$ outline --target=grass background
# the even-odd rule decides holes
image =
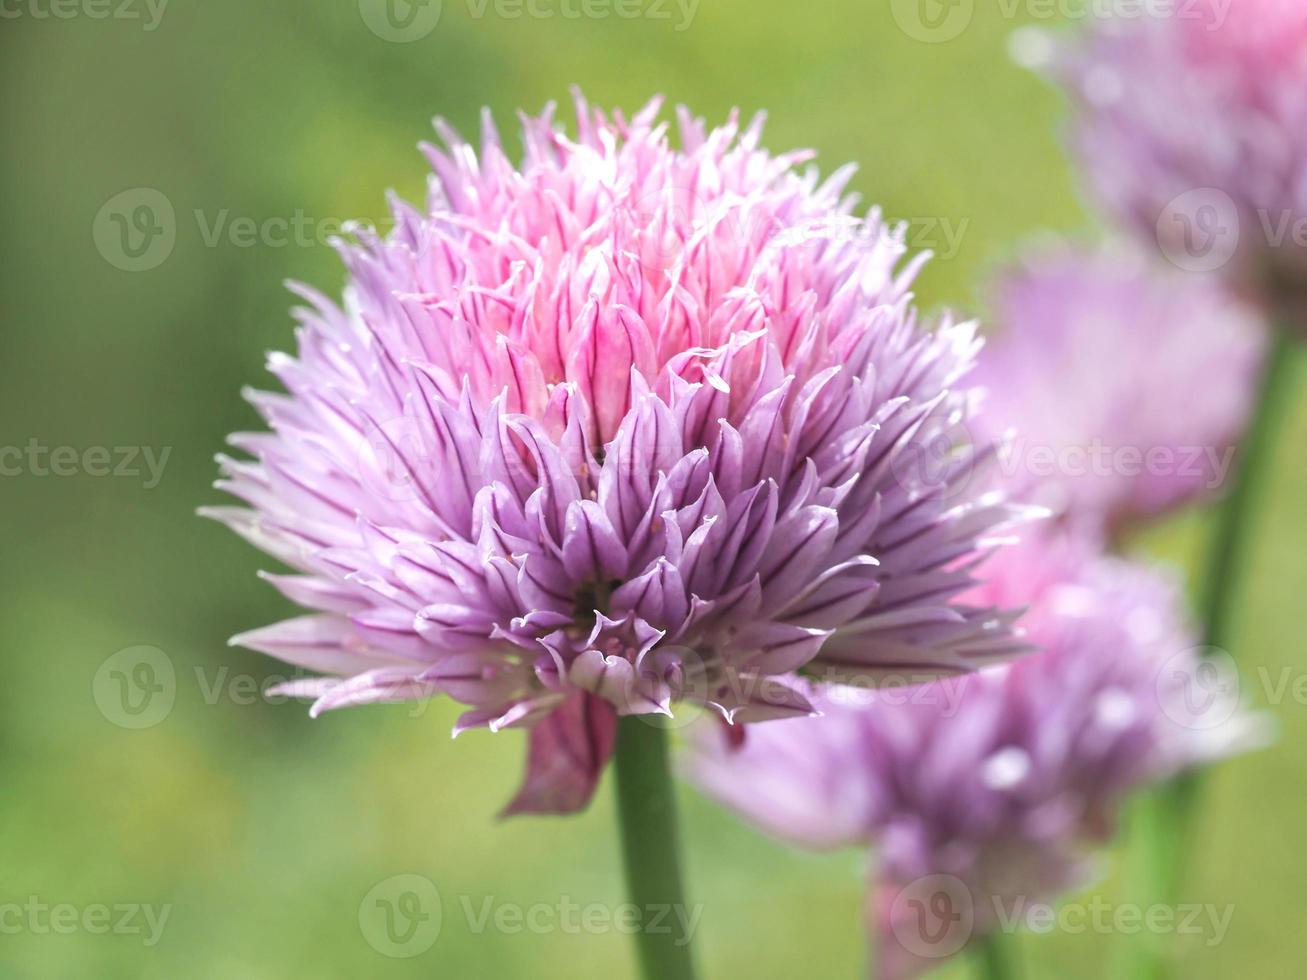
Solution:
[[[986,275],[1033,239],[1096,233],[1059,143],[1060,100],[1005,56],[1009,33],[1032,17],[983,4],[961,35],[945,44],[923,44],[899,28],[888,2],[702,0],[686,30],[671,19],[509,19],[464,0],[447,0],[438,28],[416,43],[387,43],[369,31],[352,0],[173,0],[152,32],[140,20],[44,17],[25,2],[0,30],[0,104],[7,146],[0,163],[0,445],[173,447],[162,482],[148,491],[136,479],[0,477],[0,902],[173,904],[163,940],[148,949],[136,935],[0,933],[0,976],[25,978],[562,977],[631,975],[626,936],[475,933],[459,903],[622,902],[609,791],[577,819],[493,822],[522,769],[520,735],[446,737],[453,712],[437,704],[415,719],[404,707],[348,711],[311,723],[303,709],[205,697],[224,678],[277,674],[277,664],[224,644],[229,634],[281,618],[290,608],[253,574],[270,562],[223,529],[195,518],[194,507],[221,499],[209,486],[225,433],[256,424],[238,388],[269,383],[262,355],[292,343],[286,277],[336,290],[342,273],[329,247],[207,246],[193,217],[382,218],[386,187],[416,198],[426,169],[414,146],[438,112],[469,133],[481,105],[493,107],[507,137],[516,107],[535,109],[579,83],[596,104],[634,108],[658,90],[715,121],[733,107],[770,110],[769,147],[815,146],[825,168],[860,161],[855,187],[894,218],[966,222],[961,249],[926,269],[922,302],[984,312]],[[865,955],[859,914],[863,855],[798,855],[765,840],[685,790],[691,896],[705,907],[698,940],[705,975],[858,977]],[[1220,770],[1204,813],[1188,899],[1235,906],[1231,930],[1222,945],[1189,950],[1185,977],[1294,976],[1307,948],[1293,910],[1301,907],[1305,705],[1279,704],[1280,745]],[[1300,600],[1307,586],[1302,529],[1307,518],[1307,400],[1296,398],[1263,512],[1237,655],[1277,676],[1304,671]],[[386,960],[363,941],[358,904],[376,882],[400,872],[428,876],[444,895],[444,929],[436,945],[415,960]],[[179,217],[176,249],[157,270],[121,272],[96,253],[90,229],[98,210],[115,193],[144,185],[166,193]],[[111,653],[139,643],[164,649],[177,668],[177,703],[164,723],[139,732],[109,724],[91,696],[95,672]],[[1102,976],[1107,936],[1057,935],[1022,940],[1032,976]],[[1148,535],[1144,549],[1195,570],[1206,516],[1194,513]],[[1112,856],[1097,894],[1116,896]]]

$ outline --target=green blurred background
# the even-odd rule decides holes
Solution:
[[[280,672],[276,663],[225,645],[229,634],[276,620],[291,610],[254,572],[271,562],[193,509],[222,499],[210,486],[225,433],[257,424],[238,392],[243,384],[268,385],[263,352],[292,344],[286,277],[337,290],[342,270],[326,245],[204,238],[218,220],[383,218],[385,188],[416,198],[427,168],[414,147],[437,112],[471,132],[480,105],[493,107],[507,138],[517,106],[535,110],[577,82],[596,104],[633,109],[658,90],[715,121],[733,107],[770,110],[769,147],[815,146],[826,169],[850,159],[863,165],[854,186],[942,254],[920,281],[923,303],[983,311],[986,275],[1040,235],[1094,233],[1058,139],[1059,99],[1007,58],[1008,35],[1022,22],[987,4],[947,43],[925,43],[900,28],[887,1],[702,0],[694,9],[642,0],[639,17],[503,17],[515,8],[447,0],[439,23],[421,38],[400,44],[378,36],[372,0],[171,0],[158,20],[137,0],[138,19],[91,16],[124,1],[72,0],[53,18],[47,0],[9,0],[0,24],[0,104],[4,127],[0,283],[0,445],[172,447],[160,483],[147,489],[148,477],[0,477],[0,903],[172,905],[162,937],[0,931],[0,977],[556,977],[632,975],[627,936],[475,930],[462,905],[622,902],[609,788],[577,819],[494,821],[521,774],[522,736],[473,733],[452,744],[449,706],[354,709],[311,722],[300,705],[251,703],[244,685]],[[859,977],[865,954],[860,915],[864,855],[804,856],[771,843],[685,790],[687,857],[693,899],[705,907],[697,936],[705,975]],[[1219,947],[1191,949],[1184,976],[1295,976],[1307,947],[1295,915],[1301,901],[1305,705],[1284,699],[1279,746],[1224,767],[1213,782],[1187,900],[1234,905],[1232,929]],[[1307,578],[1301,531],[1307,518],[1307,401],[1296,399],[1262,521],[1238,654],[1278,679],[1305,671],[1299,615]],[[444,897],[443,931],[431,949],[409,960],[380,956],[359,925],[359,904],[376,884],[398,873],[429,877]],[[156,188],[176,208],[176,248],[155,269],[123,272],[98,252],[92,233],[98,212],[122,190]],[[121,727],[96,706],[110,655],[142,643],[163,650],[176,672],[175,702],[167,717],[140,731]],[[1030,976],[1100,977],[1110,936],[1024,937]],[[1151,535],[1144,548],[1195,569],[1204,517],[1195,514]],[[1118,878],[1110,855],[1097,894],[1115,898]]]

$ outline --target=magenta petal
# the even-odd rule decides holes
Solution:
[[[330,615],[300,617],[235,636],[228,642],[275,656],[295,666],[330,674],[342,675],[354,673],[402,660],[399,656],[390,655],[365,643],[347,620]]]
[[[793,685],[773,676],[742,674],[732,679],[730,686],[710,701],[710,707],[716,709],[728,723],[735,725],[782,719],[808,718],[819,713],[807,697]]]
[[[761,674],[784,674],[796,671],[814,658],[830,635],[832,631],[797,626],[786,623],[755,623],[744,627],[737,633],[737,641],[740,645],[758,651],[747,660],[748,668]]]
[[[415,677],[412,668],[383,668],[363,673],[339,682],[323,692],[311,707],[310,714],[315,717],[324,712],[346,707],[366,704],[393,703],[427,699],[438,693],[439,687]]]
[[[611,705],[588,693],[577,693],[534,726],[529,732],[526,776],[518,793],[503,812],[503,816],[527,814],[568,814],[584,809],[591,799],[615,743],[617,717]]]
[[[574,501],[567,509],[565,521],[566,530],[562,560],[567,572],[576,581],[603,581],[619,578],[627,572],[627,554],[606,513],[594,500]]]

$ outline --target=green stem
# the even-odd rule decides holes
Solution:
[[[1204,604],[1204,646],[1225,650],[1229,647],[1232,615],[1239,595],[1256,500],[1272,454],[1276,426],[1282,413],[1280,409],[1289,392],[1295,341],[1288,325],[1276,331],[1264,368],[1253,417],[1239,453],[1241,458],[1231,492],[1221,508],[1208,562],[1208,576]]]
[[[1015,980],[1021,976],[1015,937],[994,930],[979,940],[976,945],[974,956],[977,976],[985,980]]]
[[[1220,508],[1208,558],[1205,596],[1202,604],[1204,653],[1210,655],[1228,654],[1233,642],[1232,621],[1243,591],[1249,547],[1258,509],[1260,493],[1274,455],[1275,435],[1289,394],[1296,341],[1290,324],[1276,329],[1263,368],[1252,417],[1241,446],[1234,481],[1229,495]],[[1179,776],[1165,792],[1164,810],[1172,825],[1166,897],[1174,898],[1180,884],[1180,875],[1193,831],[1193,815],[1199,794],[1199,772],[1195,771]]]
[[[1211,655],[1227,652],[1231,646],[1233,616],[1243,591],[1250,537],[1256,520],[1261,486],[1269,469],[1281,410],[1290,392],[1295,343],[1292,324],[1277,329],[1266,358],[1249,427],[1239,451],[1237,469],[1229,495],[1220,507],[1207,561],[1207,577],[1202,607],[1204,653]],[[1201,785],[1199,772],[1193,771],[1179,776],[1150,799],[1143,800],[1134,825],[1142,844],[1134,859],[1146,865],[1150,902],[1177,903],[1195,836],[1195,816]],[[1174,968],[1163,952],[1140,945],[1134,967],[1126,975],[1142,980],[1168,977]]]
[[[670,770],[667,732],[648,717],[634,716],[620,720],[615,757],[616,790],[626,882],[630,900],[641,912],[643,926],[635,935],[642,976],[645,980],[693,980],[694,973],[687,922],[696,920],[685,905],[680,864],[676,809]]]

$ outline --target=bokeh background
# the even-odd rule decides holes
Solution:
[[[0,446],[170,448],[162,479],[21,474],[0,479],[0,903],[172,905],[162,936],[0,930],[0,976],[21,978],[556,977],[631,975],[627,936],[476,927],[484,908],[623,901],[609,788],[577,819],[495,821],[521,774],[522,735],[475,733],[451,743],[449,707],[355,709],[310,722],[302,705],[263,703],[249,689],[283,668],[225,643],[228,635],[282,618],[289,606],[254,575],[270,561],[193,510],[223,500],[210,486],[225,433],[257,425],[240,387],[268,384],[263,353],[292,344],[286,277],[337,290],[343,275],[323,233],[345,218],[383,219],[386,188],[417,198],[427,170],[415,147],[438,112],[468,133],[487,104],[510,137],[515,109],[566,99],[574,82],[596,103],[633,109],[659,90],[715,121],[733,107],[770,110],[769,147],[815,146],[825,168],[858,160],[857,191],[912,227],[913,243],[941,253],[920,281],[923,304],[983,312],[992,269],[1049,237],[1098,235],[1059,142],[1060,99],[1008,58],[1008,37],[1044,5],[978,4],[957,37],[931,44],[901,23],[913,4],[836,0],[798,5],[772,0],[640,0],[623,19],[603,0],[539,0],[556,17],[508,16],[517,6],[445,0],[440,14],[396,0],[415,40],[392,40],[373,0],[175,0],[152,10],[141,0],[64,0],[54,17],[47,0],[18,0],[0,21],[0,100],[6,149],[0,161]],[[683,790],[691,899],[704,907],[697,934],[704,975],[859,977],[866,957],[861,920],[863,854],[797,855]],[[1226,765],[1211,782],[1186,900],[1233,905],[1231,929],[1219,945],[1188,950],[1186,977],[1295,976],[1307,948],[1301,925],[1307,706],[1289,694],[1270,707],[1282,727],[1278,747]],[[1265,501],[1236,652],[1254,673],[1245,686],[1255,704],[1307,671],[1301,618],[1307,585],[1301,530],[1307,522],[1307,400],[1296,400]],[[428,951],[407,960],[380,955],[359,923],[359,907],[374,886],[399,873],[426,876],[443,895],[443,930]],[[139,273],[118,269],[92,233],[107,201],[130,188],[157,189],[175,209],[175,246],[165,260]],[[113,706],[112,655],[143,644],[159,649],[174,673],[174,687],[138,730]],[[1113,935],[1025,936],[1030,976],[1105,976]],[[1205,516],[1199,512],[1150,534],[1139,547],[1199,575]],[[300,217],[311,229],[299,244],[240,225]],[[1120,855],[1107,855],[1093,895],[1118,900]]]

